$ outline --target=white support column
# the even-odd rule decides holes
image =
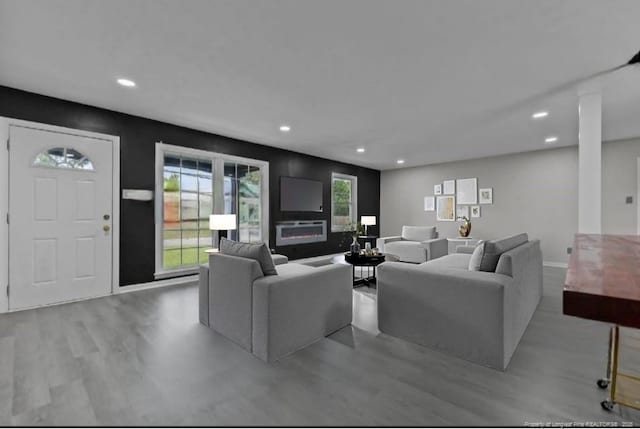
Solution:
[[[579,95],[579,167],[578,190],[579,194],[578,209],[578,232],[600,234],[602,222],[602,208],[601,197],[602,189],[602,98],[600,92],[592,92]]]
[[[9,153],[5,146],[9,136],[9,122],[7,118],[0,117],[0,313],[7,312],[9,303],[5,289],[8,284],[9,236],[9,226],[4,218],[8,215],[9,184]]]

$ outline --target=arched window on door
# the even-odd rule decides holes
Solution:
[[[72,148],[66,148],[56,147],[40,153],[36,156],[32,165],[36,167],[55,168],[72,169],[88,171],[95,171],[94,165],[90,159],[78,151]]]

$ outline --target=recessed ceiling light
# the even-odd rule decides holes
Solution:
[[[537,112],[532,115],[532,118],[536,119],[540,119],[548,116],[549,113],[546,111],[539,111],[541,112]]]
[[[123,78],[119,78],[118,80],[117,78],[117,83],[123,86],[128,87],[135,87],[136,85],[137,84],[133,81],[128,79]]]
[[[359,148],[356,149],[358,153],[363,153],[365,152],[365,148],[361,148],[363,147]]]
[[[545,143],[550,144],[555,143],[558,139],[558,137],[554,136],[550,136],[552,137],[548,137],[545,139]]]
[[[402,159],[398,159],[397,162],[397,164],[404,164],[405,161]]]
[[[279,127],[280,131],[285,132],[289,132],[291,129],[291,127],[287,125],[282,125]]]

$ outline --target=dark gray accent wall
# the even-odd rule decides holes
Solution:
[[[326,220],[329,229],[327,242],[280,247],[277,251],[293,259],[333,253],[348,249],[350,240],[345,240],[343,234],[330,232],[330,203],[331,173],[335,172],[358,176],[358,208],[359,214],[380,216],[380,172],[375,170],[212,134],[162,122],[0,86],[0,116],[119,136],[121,147],[121,188],[146,189],[153,190],[155,185],[155,143],[161,141],[170,144],[268,161],[270,165],[270,247],[275,248],[275,223],[284,220]],[[155,268],[155,247],[154,204],[121,200],[120,249],[120,285],[128,285],[153,281]],[[280,213],[279,176],[304,177],[324,182],[323,201],[324,211],[320,213]]]

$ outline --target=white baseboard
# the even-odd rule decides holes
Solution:
[[[547,261],[543,261],[543,266],[549,267],[564,268],[568,268],[568,263],[558,262]]]
[[[17,312],[39,308],[90,300],[100,298],[126,293],[164,287],[178,285],[188,285],[198,283],[199,275],[191,275],[193,276],[188,276],[162,280],[126,286],[122,286],[115,292],[106,294],[102,294],[95,296],[83,298],[73,299],[65,301],[48,304],[29,307],[12,310],[0,310],[0,314]]]
[[[178,285],[185,285],[194,284],[198,283],[199,275],[195,273],[195,275],[186,276],[168,279],[158,280],[150,282],[130,285],[126,286],[121,286],[116,294],[120,294],[164,287]]]
[[[0,313],[12,313],[25,311],[32,310],[40,308],[49,307],[67,304],[90,300],[107,297],[113,295],[110,293],[108,294],[101,294],[94,296],[72,299],[67,300],[53,303],[37,305],[4,311],[0,311]]]

